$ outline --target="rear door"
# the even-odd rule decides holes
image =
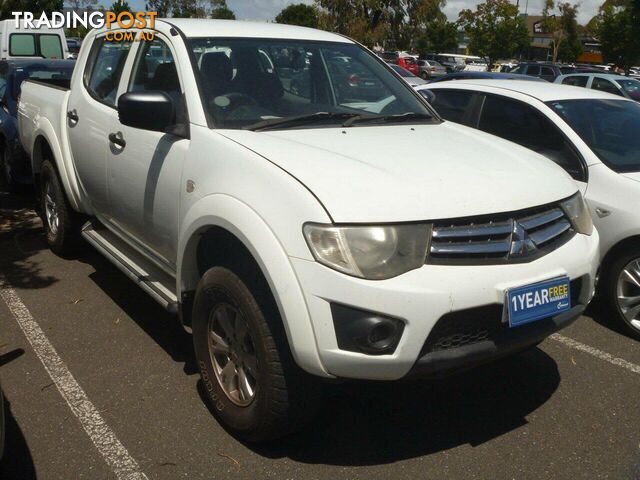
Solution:
[[[109,199],[107,185],[107,156],[109,152],[108,127],[117,120],[116,101],[122,72],[131,46],[131,42],[109,42],[102,36],[94,40],[86,64],[81,86],[76,82],[71,90],[66,113],[69,139],[73,158],[81,185],[86,192],[95,214],[104,222],[108,217],[109,211]]]

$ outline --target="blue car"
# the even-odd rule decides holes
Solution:
[[[27,79],[37,80],[62,87],[68,87],[75,62],[70,60],[22,59],[0,60],[0,176],[9,190],[16,190],[22,185],[30,184],[32,180],[30,164],[21,147],[17,130],[17,107],[20,94],[20,87],[23,81]]]

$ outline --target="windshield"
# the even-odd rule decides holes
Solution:
[[[623,89],[629,96],[631,98],[637,101],[640,101],[640,81],[631,79],[627,79],[623,80],[617,80],[617,81]]]
[[[391,73],[383,63],[365,50],[355,44],[271,39],[219,38],[200,38],[189,41],[197,66],[203,103],[216,127],[236,129],[245,128],[267,120],[294,118],[322,113],[339,114],[335,115],[315,115],[312,119],[315,126],[319,123],[328,126],[340,124],[346,115],[400,115],[410,113],[434,115],[432,111],[411,92],[410,88]],[[280,128],[301,128],[296,122],[280,123]],[[405,121],[418,121],[413,117],[407,116]]]
[[[603,162],[613,170],[620,173],[640,171],[640,137],[638,133],[640,129],[640,104],[623,100],[583,99],[549,102],[548,104],[557,114],[561,116]]]

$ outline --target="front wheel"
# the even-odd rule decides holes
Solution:
[[[429,79],[429,75],[425,72],[423,72],[419,75],[425,80],[428,80]]]
[[[319,399],[318,381],[297,367],[290,352],[282,323],[272,298],[267,296],[272,301],[256,300],[266,296],[254,294],[240,276],[227,268],[213,267],[204,274],[197,288],[193,308],[193,338],[196,356],[205,390],[218,420],[232,433],[245,440],[256,442],[272,440],[299,429],[312,417]]]
[[[626,327],[629,332],[640,339],[640,250],[634,251],[629,251],[619,256],[610,266],[608,270],[608,274],[604,280],[605,295],[611,311],[619,322]]]

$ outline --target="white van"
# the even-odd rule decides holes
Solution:
[[[14,19],[0,21],[0,59],[38,57],[38,58],[61,59],[67,58],[69,54],[65,36],[63,29],[59,28],[27,28],[22,21],[18,28]]]

